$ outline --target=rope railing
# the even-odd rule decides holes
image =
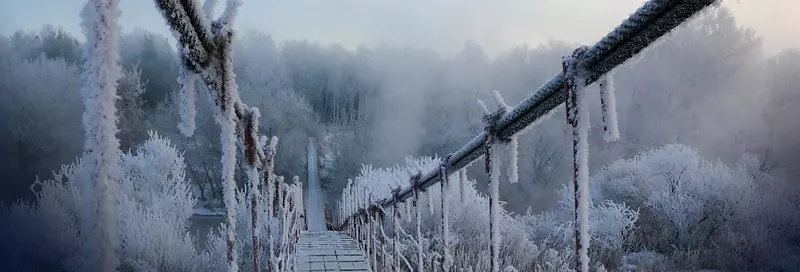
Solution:
[[[423,257],[420,245],[422,237],[419,231],[420,220],[418,203],[419,193],[436,184],[441,183],[442,234],[441,251],[429,254],[431,268],[436,267],[443,271],[450,271],[453,262],[449,252],[447,205],[445,196],[448,176],[466,167],[485,154],[486,172],[490,177],[491,193],[489,200],[491,253],[490,264],[492,272],[498,272],[500,268],[499,253],[499,228],[496,224],[499,210],[499,164],[491,162],[496,159],[494,145],[498,143],[510,143],[512,147],[517,145],[516,134],[542,120],[562,104],[567,104],[567,120],[573,131],[573,144],[576,234],[577,271],[589,271],[588,238],[585,228],[588,224],[588,201],[578,201],[588,195],[588,169],[585,165],[588,152],[586,144],[586,126],[582,125],[588,113],[581,103],[580,94],[585,87],[600,80],[601,94],[606,95],[610,76],[603,77],[618,66],[635,56],[678,26],[717,0],[651,0],[646,3],[620,25],[591,47],[581,46],[563,60],[563,70],[512,109],[508,107],[497,92],[495,96],[501,106],[497,111],[491,112],[481,103],[485,112],[484,119],[485,129],[457,151],[446,156],[437,168],[411,176],[409,187],[393,189],[389,197],[374,202],[372,193],[367,197],[363,194],[368,192],[353,189],[349,182],[339,206],[340,215],[334,215],[339,230],[347,231],[361,243],[370,257],[373,270],[391,267],[392,271],[398,268],[397,246],[399,237],[396,224],[398,204],[412,197],[417,221],[416,244],[418,248],[417,270],[422,270]],[[385,209],[392,209],[392,237],[387,237],[384,231]],[[612,140],[618,138],[615,116],[613,121],[609,121],[604,128]],[[384,247],[388,240],[392,241],[392,255],[388,256]],[[377,263],[376,243],[380,245],[382,266]],[[606,101],[601,99],[605,124],[608,111]],[[387,259],[392,263],[388,267],[385,263]],[[353,212],[345,217],[345,212]]]
[[[714,0],[652,0],[646,3],[620,25],[584,53],[580,60],[587,68],[586,80],[588,85],[598,80],[601,76],[635,56],[645,48],[694,15],[716,1]],[[550,113],[565,102],[566,96],[563,91],[564,83],[564,76],[560,72],[540,87],[518,105],[503,115],[496,123],[493,130],[498,138],[507,138],[518,133]],[[486,140],[489,134],[485,131],[480,133],[465,145],[450,155],[448,160],[441,164],[449,172],[454,172],[470,164],[486,153]],[[441,181],[440,169],[435,169],[423,174],[408,187],[402,189],[394,196],[377,201],[372,204],[390,208],[395,202],[403,202],[413,196],[413,188],[426,189]],[[343,219],[338,229],[342,229],[355,218],[361,216],[369,209],[362,209]]]

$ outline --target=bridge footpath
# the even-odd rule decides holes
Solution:
[[[317,150],[314,140],[310,137],[308,155],[308,185],[306,201],[308,209],[308,229],[302,232],[297,245],[295,264],[298,272],[315,271],[319,272],[328,271],[341,271],[364,272],[371,271],[366,260],[366,256],[353,239],[347,233],[327,230],[325,224],[322,192],[317,173]]]

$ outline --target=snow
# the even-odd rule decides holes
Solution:
[[[179,90],[180,88],[179,97],[179,113],[181,121],[178,126],[179,131],[186,137],[191,137],[193,134],[196,126],[195,119],[197,111],[196,108],[196,94],[195,83],[196,75],[189,71],[187,67],[182,63],[179,69],[178,80]]]
[[[85,84],[81,91],[85,108],[83,123],[86,136],[84,146],[87,164],[96,166],[91,171],[91,187],[97,197],[96,201],[90,198],[86,200],[97,212],[92,231],[97,237],[99,243],[97,249],[101,271],[115,271],[119,265],[117,253],[119,245],[118,237],[117,203],[118,186],[115,181],[119,176],[119,141],[116,136],[117,131],[116,94],[117,82],[121,75],[121,69],[119,65],[119,37],[120,28],[117,23],[120,13],[117,0],[99,1],[88,1],[81,12],[82,21],[81,25],[87,40],[83,47],[84,69],[82,76]]]
[[[615,91],[612,72],[609,72],[600,78],[599,83],[601,104],[602,118],[604,125],[604,140],[607,142],[617,141],[620,137],[618,125],[618,119],[617,115]]]
[[[314,138],[309,138],[308,151],[308,186],[307,201],[308,215],[307,214],[308,221],[308,231],[322,231],[326,230],[324,211],[322,200],[323,199],[321,186],[318,179],[317,172],[317,151]]]

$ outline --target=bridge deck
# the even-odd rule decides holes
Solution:
[[[299,240],[296,255],[296,262],[297,271],[337,271],[368,272],[370,269],[366,261],[366,257],[353,239],[349,237],[346,233],[333,231],[304,231]]]

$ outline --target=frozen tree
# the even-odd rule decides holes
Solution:
[[[84,265],[95,264],[103,271],[115,271],[119,265],[118,252],[119,242],[116,233],[118,224],[116,206],[117,187],[116,180],[118,174],[119,144],[117,137],[117,116],[115,102],[117,98],[116,90],[121,71],[119,64],[119,28],[117,21],[119,16],[118,1],[114,0],[88,0],[81,13],[83,31],[86,36],[83,52],[85,85],[81,92],[83,97],[85,110],[83,121],[86,137],[84,147],[87,165],[92,168],[90,181],[96,198],[86,198],[91,203],[84,207],[96,213],[96,219],[90,224],[91,228],[84,228],[84,233],[94,233],[97,245],[93,252],[87,252],[87,257],[97,254],[98,259],[90,260]]]

